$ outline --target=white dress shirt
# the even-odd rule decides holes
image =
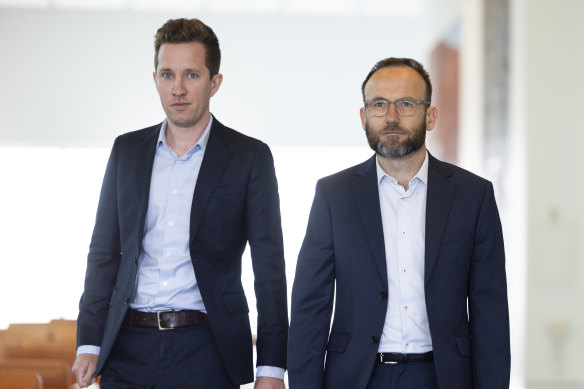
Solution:
[[[416,176],[410,179],[408,191],[383,170],[377,160],[377,169],[379,196],[386,257],[388,285],[388,306],[382,335],[379,346],[379,352],[412,353],[424,353],[432,350],[432,346],[425,301],[424,284],[425,240],[425,225],[428,167],[428,153]]]

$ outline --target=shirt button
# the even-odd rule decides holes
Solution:
[[[169,220],[168,225],[172,227],[174,225],[174,221],[170,221]]]
[[[404,306],[404,310],[408,310],[408,306]]]
[[[177,193],[177,190],[176,189],[172,189],[171,193],[173,194],[173,195]]]
[[[167,286],[168,285],[167,281],[163,281],[162,284],[163,286]]]
[[[379,342],[379,338],[376,336],[372,336],[371,338],[371,342],[374,344],[378,344]]]

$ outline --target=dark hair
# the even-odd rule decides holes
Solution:
[[[427,72],[421,64],[415,60],[410,58],[398,58],[390,57],[392,58],[387,58],[380,61],[375,64],[363,82],[361,87],[362,91],[363,99],[365,102],[365,97],[364,90],[367,83],[373,74],[379,70],[386,67],[393,67],[406,66],[411,68],[418,72],[423,79],[426,85],[426,93],[425,100],[429,103],[431,102],[432,90],[432,85],[429,76]]]
[[[154,63],[156,72],[158,64],[158,56],[161,45],[166,43],[200,42],[205,48],[205,64],[209,71],[212,78],[219,71],[221,56],[218,39],[212,29],[197,19],[188,19],[183,18],[168,20],[163,26],[159,28],[155,36],[155,54]]]

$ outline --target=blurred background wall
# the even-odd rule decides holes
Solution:
[[[309,0],[164,0],[0,0],[0,226],[0,328],[14,322],[48,321],[53,318],[75,319],[83,282],[86,257],[101,180],[110,147],[116,135],[162,121],[164,117],[152,80],[154,31],[170,17],[198,17],[214,28],[222,46],[224,83],[210,105],[213,113],[225,124],[268,142],[273,151],[279,180],[289,288],[293,281],[296,258],[303,236],[316,179],[370,157],[357,112],[362,104],[359,85],[375,61],[392,55],[418,58],[430,71],[435,87],[434,102],[441,110],[436,130],[428,134],[430,152],[494,181],[505,233],[512,328],[513,388],[584,388],[584,205],[583,163],[579,153],[584,137],[579,111],[583,105],[584,69],[584,0],[499,0]],[[246,280],[250,306],[254,305],[251,280]],[[248,265],[242,277],[253,277]]]

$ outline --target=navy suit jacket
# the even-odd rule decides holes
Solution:
[[[385,251],[379,200],[375,156],[366,162],[320,180],[317,184],[305,238],[299,255],[292,295],[292,308],[288,352],[289,383],[291,389],[365,389],[372,372],[386,316],[388,287]],[[509,325],[503,240],[501,226],[491,183],[458,167],[442,162],[430,156],[427,191],[425,242],[425,298],[439,387],[443,389],[508,389],[510,370]],[[334,304],[334,318],[331,328],[330,321]]]
[[[247,303],[241,280],[242,254],[249,240],[253,265],[258,312],[257,364],[285,368],[288,325],[285,270],[277,183],[272,156],[267,145],[224,126],[214,118],[195,189],[190,216],[190,253],[199,288],[210,319],[210,323],[227,369],[235,383],[253,382],[253,350]],[[108,163],[101,191],[95,226],[89,251],[84,293],[81,297],[77,337],[78,345],[101,345],[97,369],[99,375],[113,347],[134,289],[143,236],[153,162],[161,124],[123,135],[116,139]]]

